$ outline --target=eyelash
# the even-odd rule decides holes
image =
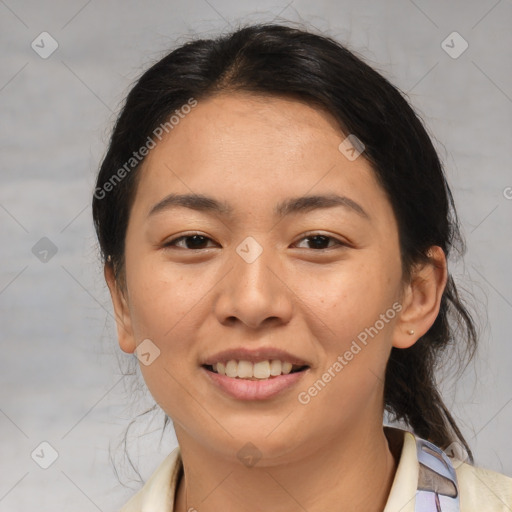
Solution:
[[[201,237],[206,240],[210,240],[212,239],[200,233],[193,233],[186,235],[182,235],[168,241],[163,244],[163,248],[170,248],[177,247],[176,244],[178,241],[183,240],[197,236]],[[334,237],[322,234],[322,233],[313,232],[302,238],[298,242],[308,239],[313,239],[318,237],[322,237],[326,239],[335,241],[337,246],[341,247],[343,246],[347,246],[349,245]],[[330,250],[332,250],[332,246],[331,248],[315,249],[310,249],[316,252],[320,252]],[[184,247],[180,248],[188,251],[200,251],[204,249],[189,249]]]

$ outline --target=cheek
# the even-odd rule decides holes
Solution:
[[[369,253],[368,257],[355,258],[342,262],[336,267],[322,274],[313,272],[307,273],[295,280],[294,290],[306,306],[303,310],[309,317],[313,326],[317,325],[317,339],[330,340],[329,346],[341,350],[361,333],[376,323],[379,330],[387,330],[392,324],[391,320],[397,315],[391,306],[396,301],[400,272],[397,264],[387,264],[380,258],[373,258]],[[390,309],[384,329],[379,320]]]
[[[312,279],[302,282],[301,297],[307,307],[302,309],[309,315],[309,329],[315,336],[322,354],[320,365],[308,387],[301,388],[298,402],[311,417],[322,417],[321,429],[328,433],[351,418],[357,418],[361,411],[361,405],[365,404],[379,410],[384,382],[385,370],[391,349],[393,329],[400,307],[387,273],[373,265],[347,265],[344,270],[332,273],[322,285],[315,287]],[[398,278],[398,273],[393,278]]]
[[[128,287],[130,294],[130,312],[132,320],[133,329],[137,339],[150,338],[163,345],[163,349],[167,344],[167,339],[182,328],[182,321],[190,315],[208,289],[202,280],[197,278],[187,278],[185,273],[180,273],[168,266],[152,263],[148,257],[145,261],[134,262],[129,268],[127,264]]]
[[[187,373],[196,362],[194,352],[191,348],[198,331],[198,321],[203,318],[204,301],[208,299],[208,291],[215,285],[216,279],[209,280],[205,274],[198,271],[179,272],[172,266],[143,257],[139,259],[134,258],[126,263],[127,273],[127,283],[130,300],[130,316],[136,344],[148,339],[157,347],[158,357],[149,365],[140,364],[141,370],[149,389],[157,401],[176,402],[176,398],[184,393],[180,383],[185,386]]]
[[[138,262],[128,269],[128,285],[131,292],[130,311],[133,331],[137,345],[148,338],[157,348],[153,349],[157,355],[149,364],[145,365],[142,357],[139,364],[141,372],[148,389],[155,400],[168,414],[172,414],[178,421],[181,416],[180,410],[185,416],[189,406],[193,408],[193,401],[187,401],[188,405],[183,405],[184,396],[189,397],[186,391],[192,354],[190,348],[191,336],[193,332],[194,308],[205,293],[193,283],[175,274],[167,275],[159,268],[147,263]],[[190,414],[198,412],[189,410]]]
[[[324,353],[311,387],[300,390],[304,393],[299,403],[313,412],[316,408],[319,415],[323,415],[327,431],[330,425],[335,425],[344,418],[357,416],[362,403],[374,404],[380,401],[384,379],[386,365],[391,349],[393,329],[400,306],[396,299],[396,286],[400,278],[398,266],[383,264],[380,259],[368,258],[368,261],[348,261],[324,278],[305,276],[297,292],[307,307],[302,309],[309,317],[309,328],[319,342],[318,347]],[[333,408],[326,404],[337,404]]]

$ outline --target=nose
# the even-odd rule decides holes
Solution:
[[[286,274],[279,259],[269,246],[261,247],[261,252],[255,259],[245,257],[243,250],[235,251],[227,264],[231,265],[231,269],[223,280],[219,283],[218,294],[215,306],[215,313],[220,323],[232,326],[236,323],[240,323],[252,329],[260,329],[272,325],[276,326],[286,324],[290,321],[293,310],[293,293],[290,287],[290,283],[286,283]]]

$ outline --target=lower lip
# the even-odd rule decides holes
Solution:
[[[273,397],[295,385],[304,375],[308,370],[272,377],[268,379],[256,380],[252,380],[237,378],[233,378],[218,374],[201,367],[201,369],[207,376],[213,384],[232,397],[241,400],[264,400]]]

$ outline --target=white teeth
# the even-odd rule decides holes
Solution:
[[[253,365],[251,362],[242,360],[238,362],[238,369],[237,376],[241,378],[252,378],[253,376]]]
[[[220,375],[225,375],[232,378],[253,379],[267,379],[271,376],[278,376],[282,374],[289,374],[293,366],[291,362],[276,360],[265,360],[254,363],[244,360],[230,360],[225,363],[219,362],[212,366],[213,370]]]
[[[268,379],[270,376],[270,364],[268,360],[264,361],[258,362],[250,366],[253,366],[253,375],[255,378],[262,379]]]
[[[238,371],[238,362],[235,360],[231,360],[227,362],[225,370],[226,374],[226,376],[234,378],[237,377]]]
[[[270,363],[270,374],[273,376],[277,376],[281,374],[282,365],[280,360],[272,360]]]
[[[291,370],[293,365],[291,363],[287,362],[283,362],[282,365],[282,373],[287,374],[289,374]]]

